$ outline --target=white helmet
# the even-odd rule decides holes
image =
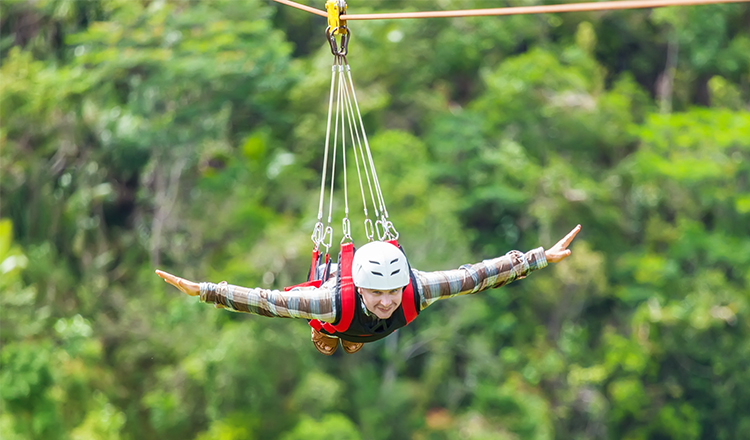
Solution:
[[[377,290],[390,290],[406,286],[410,282],[409,267],[405,256],[399,248],[389,243],[375,241],[366,244],[357,250],[353,258],[352,267],[352,275],[355,286],[362,288]]]

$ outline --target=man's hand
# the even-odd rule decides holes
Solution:
[[[159,270],[157,270],[154,272],[166,282],[174,286],[184,293],[190,296],[198,296],[200,293],[200,288],[199,284],[193,282],[173,275]]]
[[[545,256],[549,264],[550,263],[556,263],[561,261],[570,255],[572,251],[567,248],[580,230],[582,226],[579,224],[569,233],[548,250],[545,250]]]

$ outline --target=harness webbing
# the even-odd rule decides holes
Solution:
[[[341,246],[341,256],[339,262],[339,285],[342,309],[341,314],[341,318],[337,324],[323,323],[322,327],[327,331],[331,333],[345,331],[350,325],[354,315],[355,297],[356,293],[352,275],[352,264],[354,253],[354,248],[352,243],[343,243]]]
[[[410,277],[410,281],[403,291],[401,304],[403,309],[406,320],[407,325],[413,320],[417,317],[418,313],[414,299],[414,287]],[[388,240],[387,242],[401,249],[396,239]]]

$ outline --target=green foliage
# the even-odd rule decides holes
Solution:
[[[551,245],[578,222],[584,225],[570,259],[502,289],[436,303],[405,329],[352,355],[319,356],[310,344],[306,323],[227,313],[186,298],[152,275],[156,266],[189,278],[271,288],[294,284],[305,278],[317,208],[331,60],[321,18],[263,1],[3,1],[0,22],[0,345],[0,436],[4,439],[162,439],[241,440],[266,438],[565,439],[742,439],[750,429],[749,325],[750,255],[750,40],[747,5],[720,5],[557,15],[353,22],[349,61],[387,207],[414,268],[445,269],[507,252]],[[350,215],[356,244],[362,241],[361,203],[353,163],[348,157]],[[352,13],[432,8],[404,0],[349,5]],[[439,8],[466,8],[465,2],[449,0]],[[334,217],[343,215],[343,200],[337,195]],[[470,7],[498,7],[494,2],[480,1]]]
[[[315,420],[310,418],[305,417],[288,433],[281,437],[284,440],[302,440],[306,439],[317,440],[333,439],[338,440],[358,440],[362,438],[358,431],[357,427],[343,415],[334,413],[326,415],[319,420]]]

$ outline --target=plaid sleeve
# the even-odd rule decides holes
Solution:
[[[200,298],[202,302],[212,303],[218,308],[224,308],[234,311],[247,313],[270,317],[317,319],[326,322],[334,322],[336,317],[336,304],[333,286],[329,281],[319,288],[309,287],[298,288],[288,291],[270,290],[258,288],[249,288],[227,284],[225,281],[218,284],[210,283],[200,283]]]
[[[525,277],[533,271],[541,269],[547,266],[544,249],[540,247],[530,251],[525,254],[518,251],[511,251],[501,257],[470,265],[465,265],[456,270],[429,272],[414,271],[417,278],[421,305],[420,311],[438,300],[456,296],[475,293],[492,288],[496,288]]]

